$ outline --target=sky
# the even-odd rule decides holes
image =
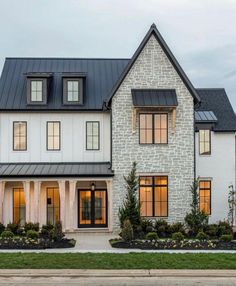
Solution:
[[[129,58],[130,59],[153,22],[154,22],[175,56],[195,87],[224,87],[235,110],[236,108],[236,0],[93,0],[0,0],[0,72],[3,66],[5,57],[56,57]]]

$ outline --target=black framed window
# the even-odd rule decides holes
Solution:
[[[210,215],[211,213],[211,181],[207,180],[201,180],[203,181],[199,181],[199,196],[200,210],[204,212],[205,214]]]
[[[166,113],[140,113],[139,118],[139,140],[140,144],[167,144],[168,142],[168,114]]]
[[[24,225],[26,219],[26,215],[25,202],[24,189],[22,188],[14,188],[13,191],[13,222],[15,223],[19,223],[20,225]]]
[[[63,81],[63,95],[64,103],[67,104],[83,104],[83,79],[81,78],[64,78]]]
[[[30,85],[31,83],[31,101],[36,102],[42,102],[43,100],[43,81],[41,80],[31,80]]]
[[[13,150],[16,151],[26,151],[27,149],[27,122],[23,121],[17,121],[13,122]]]
[[[47,124],[47,150],[55,151],[60,150],[60,132],[61,134],[60,126],[60,122],[58,121],[48,121]]]
[[[48,79],[46,78],[27,78],[27,103],[30,104],[39,104],[39,105],[48,103],[47,102],[47,93]]]
[[[201,129],[199,131],[199,154],[202,155],[210,155],[211,153],[211,131],[208,129],[205,130]]]
[[[50,187],[51,188],[47,188],[47,223],[51,223],[54,224],[58,221],[60,221],[60,204],[59,189]]]
[[[100,125],[98,121],[87,121],[86,124],[86,150],[99,150],[100,148]]]
[[[141,207],[141,216],[146,217],[167,217],[168,215],[168,177],[166,176],[141,176],[139,179],[139,195]]]

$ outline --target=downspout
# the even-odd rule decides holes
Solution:
[[[194,180],[196,180],[196,141],[195,134],[196,136],[195,127],[195,110],[198,106],[199,108],[201,104],[201,102],[199,102],[194,105],[193,116],[193,122],[194,126],[193,130],[194,136]]]
[[[105,100],[103,104],[103,109],[107,111],[109,111],[110,115],[110,168],[112,171],[112,145],[113,147],[112,142],[112,109],[109,105],[108,107],[108,104]]]

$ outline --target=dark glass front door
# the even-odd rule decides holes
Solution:
[[[78,214],[78,227],[106,227],[107,225],[107,191],[105,190],[93,190],[95,191],[87,190],[78,190],[78,207],[79,205]]]

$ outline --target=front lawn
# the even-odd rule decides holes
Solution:
[[[208,254],[170,254],[148,253],[109,254],[109,253],[104,254],[86,253],[68,253],[64,254],[42,253],[0,253],[0,268],[3,269],[236,269],[236,254],[224,254],[220,253]]]

